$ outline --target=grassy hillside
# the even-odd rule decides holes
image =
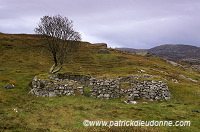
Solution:
[[[79,50],[69,63],[66,62],[64,67],[61,71],[61,73],[79,74],[108,77],[127,76],[137,74],[148,74],[153,75],[167,82],[172,95],[172,99],[167,101],[160,101],[148,102],[144,100],[138,100],[138,105],[132,105],[124,104],[120,99],[104,100],[100,100],[89,97],[76,96],[70,97],[65,96],[48,98],[46,97],[38,97],[28,94],[31,88],[30,84],[34,76],[37,75],[47,73],[53,62],[52,61],[44,47],[44,40],[41,36],[35,35],[17,34],[19,35],[5,34],[0,34],[0,131],[120,131],[142,131],[146,132],[169,131],[178,131],[197,132],[200,128],[200,113],[192,112],[194,109],[200,111],[200,96],[193,93],[200,93],[200,73],[186,70],[178,67],[175,67],[160,58],[146,57],[126,53],[113,49],[109,49],[111,54],[99,54],[97,51],[103,47],[84,42]],[[127,120],[142,120],[147,121],[156,120],[183,121],[181,120],[191,121],[191,126],[183,127],[113,127],[84,127],[82,123],[85,120],[104,120],[108,121]],[[15,89],[5,89],[4,86],[9,83],[15,84]],[[197,83],[191,81],[187,79],[180,77],[179,74],[189,77],[198,81]],[[170,80],[177,79],[180,83],[175,83]],[[145,73],[138,73],[139,70],[145,70]],[[18,112],[14,111],[15,107]]]

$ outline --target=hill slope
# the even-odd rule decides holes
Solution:
[[[177,45],[165,44],[167,45],[163,45],[152,48],[148,50],[148,51],[151,56],[160,57],[168,60],[175,61],[180,61],[186,59],[199,59],[200,57],[200,47],[193,46],[189,45],[180,45],[182,44]]]
[[[0,116],[0,130],[17,131],[95,131],[93,130],[102,131],[174,131],[197,131],[199,128],[199,113],[191,111],[199,111],[200,101],[199,103],[200,96],[193,93],[200,93],[200,75],[198,72],[188,71],[179,67],[175,67],[160,58],[146,57],[127,53],[114,49],[108,49],[111,54],[99,54],[97,50],[104,48],[100,46],[84,42],[82,42],[81,47],[69,63],[66,62],[61,72],[72,74],[88,74],[92,76],[101,76],[109,78],[120,76],[127,76],[137,74],[149,74],[167,82],[172,95],[172,99],[167,101],[141,103],[147,101],[141,100],[136,100],[140,103],[136,105],[128,105],[123,103],[120,99],[106,100],[100,100],[89,97],[76,96],[76,97],[69,96],[47,98],[37,97],[28,94],[31,88],[30,83],[35,75],[47,73],[52,64],[52,61],[44,46],[44,38],[38,35],[14,34],[0,34]],[[129,120],[143,120],[147,121],[154,120],[164,120],[173,121],[190,120],[193,124],[189,127],[111,127],[110,129],[107,127],[84,127],[82,123],[85,120],[91,120],[95,121],[100,120],[110,121]],[[15,89],[5,89],[4,87],[8,82],[15,85]],[[182,75],[198,81],[194,82],[179,75]],[[137,73],[141,70],[145,70],[145,73]],[[178,83],[173,82],[172,79],[176,79]]]

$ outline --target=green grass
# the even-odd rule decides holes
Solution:
[[[82,43],[82,46],[79,51],[70,63],[65,63],[64,67],[61,71],[61,73],[81,74],[97,77],[97,76],[111,78],[115,78],[118,76],[128,76],[136,74],[139,75],[138,70],[144,70],[147,72],[142,74],[152,75],[159,79],[167,81],[170,90],[172,94],[172,99],[165,101],[158,101],[150,102],[139,99],[137,105],[132,105],[124,104],[121,99],[102,100],[89,97],[91,88],[85,87],[85,96],[65,96],[46,98],[48,97],[38,97],[28,94],[31,88],[30,84],[35,75],[45,78],[52,64],[52,60],[48,56],[48,54],[43,45],[43,39],[37,35],[20,35],[0,34],[0,118],[0,131],[86,131],[124,131],[151,132],[170,131],[175,132],[177,131],[198,132],[200,128],[200,114],[192,111],[195,110],[200,110],[200,95],[194,95],[194,93],[200,93],[200,76],[199,72],[195,72],[172,66],[162,59],[150,57],[144,57],[130,54],[115,50],[116,49],[110,49],[110,54],[98,54],[97,52],[101,47],[87,43]],[[110,127],[84,127],[82,123],[85,120],[103,120],[107,121],[128,120],[143,120],[147,121],[154,120],[183,121],[181,120],[191,121],[191,127]],[[179,76],[179,73],[198,81],[197,83],[190,81]],[[8,83],[16,84],[14,89],[5,89],[4,87]],[[171,82],[171,79],[175,79],[179,80],[179,83]],[[126,88],[130,84],[125,83],[122,87]],[[18,112],[13,111],[16,108]]]

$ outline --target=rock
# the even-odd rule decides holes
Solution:
[[[16,86],[13,84],[6,84],[4,87],[7,89],[12,89]]]
[[[104,96],[105,95],[101,94],[96,97],[98,98],[103,98]]]
[[[16,108],[13,109],[15,110],[13,111],[18,112],[18,109]]]
[[[127,103],[132,104],[137,104],[139,102],[134,101],[130,101]]]
[[[134,101],[134,95],[130,95],[132,96],[129,96],[127,101],[130,102],[130,101]]]
[[[36,75],[33,80],[36,81],[38,80]]]
[[[134,97],[139,97],[139,94],[134,94]]]
[[[55,92],[49,92],[49,95],[47,96],[51,97],[56,96]]]
[[[178,66],[179,65],[175,62],[166,60],[168,61],[167,62],[174,66]]]
[[[126,101],[123,102],[126,104],[128,104],[128,102]]]
[[[143,70],[140,70],[137,72],[141,73],[145,73],[147,71]]]
[[[200,113],[200,111],[196,110],[192,110],[192,112],[195,112]]]
[[[153,99],[148,99],[148,101],[153,101]]]
[[[170,81],[177,83],[179,83],[177,79],[173,79]]]
[[[165,97],[165,100],[169,100],[171,98],[169,97]]]
[[[104,98],[110,98],[110,94],[104,94]]]
[[[155,100],[161,100],[161,99],[158,95],[157,97],[156,95]]]
[[[109,54],[109,53],[108,49],[100,49],[98,52],[98,53],[103,54]]]
[[[138,94],[139,92],[140,91],[135,91],[132,93]]]

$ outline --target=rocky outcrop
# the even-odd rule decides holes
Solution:
[[[187,70],[198,71],[200,71],[200,65],[182,65],[178,63],[172,61],[168,61],[167,59],[167,62],[174,66],[180,67]]]
[[[189,59],[182,59],[181,62],[183,62],[187,63],[191,65],[200,65],[200,58],[196,59],[192,59],[188,58]]]
[[[189,80],[193,82],[198,82],[198,81],[191,78],[185,76],[181,74],[179,74],[179,76]]]

